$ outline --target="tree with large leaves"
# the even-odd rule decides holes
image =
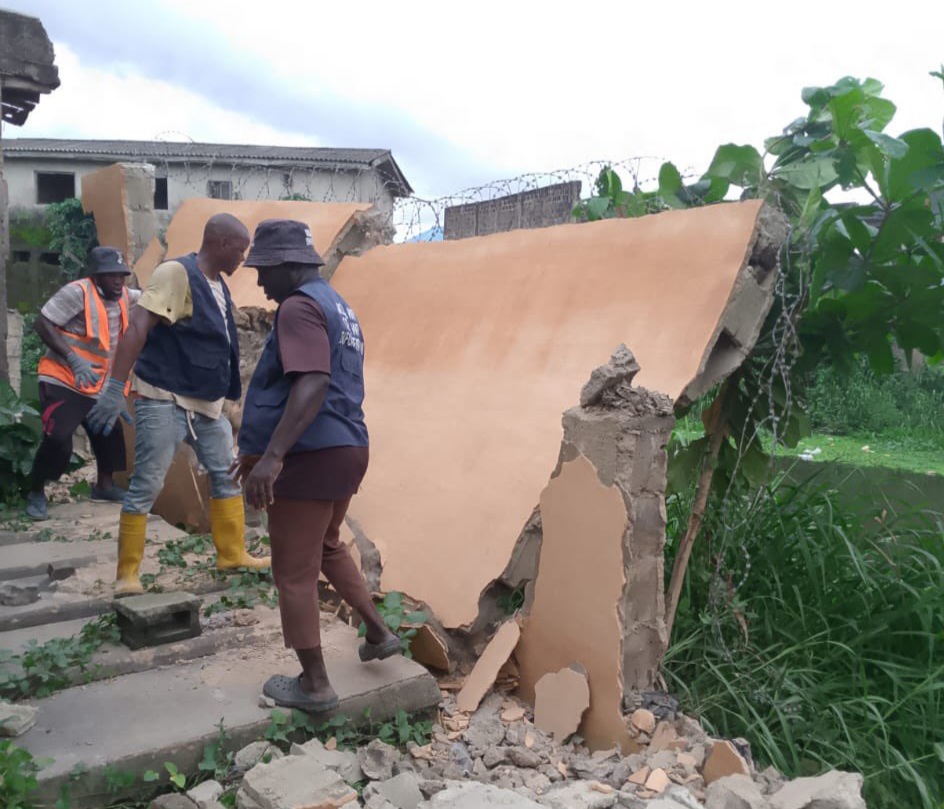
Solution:
[[[596,195],[578,204],[573,215],[582,220],[635,216],[738,199],[761,198],[784,211],[792,229],[781,255],[781,277],[776,299],[757,344],[746,362],[700,405],[706,435],[687,444],[676,439],[670,448],[670,486],[690,485],[696,478],[696,494],[689,524],[678,549],[667,598],[667,625],[671,630],[689,558],[710,492],[726,491],[736,477],[758,482],[768,469],[764,438],[792,446],[809,431],[803,408],[803,390],[811,369],[827,360],[840,369],[849,368],[857,356],[866,356],[874,372],[889,373],[895,368],[895,347],[909,361],[916,350],[935,363],[944,357],[944,150],[940,134],[930,128],[910,130],[896,137],[885,132],[897,111],[878,80],[846,77],[831,86],[805,88],[801,96],[809,111],[765,142],[763,154],[753,146],[728,144],[718,148],[706,172],[688,183],[673,163],[662,164],[656,189],[625,191],[615,171],[604,168],[596,182]],[[944,80],[944,67],[933,75]]]

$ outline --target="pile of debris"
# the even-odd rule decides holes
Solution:
[[[629,718],[638,751],[625,756],[617,749],[592,752],[576,737],[562,744],[536,726],[529,707],[499,693],[491,693],[473,715],[458,711],[455,697],[446,691],[430,744],[407,743],[406,753],[377,739],[355,751],[338,750],[334,740],[293,745],[289,755],[261,741],[237,753],[235,765],[245,773],[237,794],[237,809],[288,809],[292,807],[364,807],[368,809],[475,809],[500,806],[509,809],[684,809],[866,809],[861,796],[862,776],[836,772],[787,782],[772,768],[756,772],[746,742],[712,739],[693,718],[681,715],[659,720],[660,710],[638,709]],[[185,804],[179,796],[167,796],[152,803],[152,809],[217,809],[222,786],[208,781],[191,792]]]

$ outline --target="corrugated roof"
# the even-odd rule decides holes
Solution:
[[[412,190],[388,149],[339,148],[325,147],[300,147],[155,141],[111,140],[80,140],[37,138],[16,138],[4,140],[3,149],[6,157],[45,157],[106,159],[110,161],[122,161],[157,160],[169,162],[181,162],[193,160],[208,162],[296,163],[319,167],[362,169],[376,168],[390,182],[397,186],[398,196],[408,196]]]

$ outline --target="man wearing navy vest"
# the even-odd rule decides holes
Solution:
[[[134,310],[127,332],[118,345],[112,375],[87,419],[90,428],[109,435],[125,408],[124,385],[134,366],[135,420],[135,465],[120,516],[116,597],[143,592],[139,571],[144,552],[147,516],[161,489],[179,443],[189,442],[209,476],[211,488],[210,519],[219,570],[269,567],[269,559],[249,556],[244,545],[245,516],[242,496],[229,471],[233,458],[232,426],[222,414],[224,399],[238,400],[241,394],[238,339],[229,291],[222,277],[231,275],[238,268],[249,245],[248,229],[233,215],[219,214],[207,220],[200,250],[157,266]]]
[[[359,649],[360,660],[382,659],[401,652],[400,640],[385,625],[372,600],[364,579],[340,537],[340,528],[352,497],[357,491],[368,465],[368,435],[362,410],[364,341],[355,313],[318,273],[323,262],[314,248],[310,228],[302,222],[274,219],[259,223],[245,265],[256,268],[265,295],[279,304],[273,328],[253,375],[245,401],[239,437],[239,456],[233,468],[251,506],[267,509],[273,574],[278,591],[284,643],[295,651],[304,672],[298,676],[275,675],[266,682],[263,692],[279,705],[316,713],[336,708],[339,700],[327,677],[320,645],[318,582],[321,571],[343,599],[357,611],[367,628],[366,639]]]

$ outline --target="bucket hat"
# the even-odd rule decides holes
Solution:
[[[89,276],[111,273],[118,273],[130,276],[131,271],[125,263],[121,251],[112,247],[100,246],[92,249],[89,253],[87,261],[88,272]]]
[[[256,228],[250,250],[244,262],[245,266],[257,268],[275,266],[285,263],[295,263],[319,266],[324,265],[324,261],[314,248],[310,227],[303,222],[287,219],[270,219],[260,222]]]

